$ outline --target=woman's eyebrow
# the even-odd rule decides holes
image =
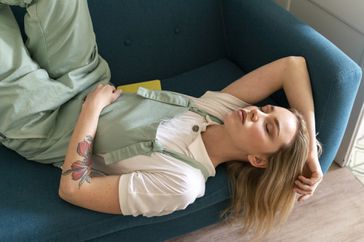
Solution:
[[[279,136],[280,130],[280,124],[277,118],[275,116],[273,119],[275,126],[275,127],[277,131],[277,137]],[[276,108],[272,105],[269,105],[270,110],[272,113],[275,109]]]

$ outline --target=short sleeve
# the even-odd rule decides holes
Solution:
[[[196,198],[204,194],[205,182],[202,176],[198,172],[194,173],[189,172],[189,173],[185,175],[160,172],[143,172],[137,171],[128,174],[124,174],[120,177],[119,184],[119,201],[121,210],[123,215],[131,215],[135,216],[142,215],[148,217],[166,215],[178,210],[185,209],[190,204],[194,202]]]

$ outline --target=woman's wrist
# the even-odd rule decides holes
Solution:
[[[90,114],[99,115],[100,115],[101,112],[103,108],[100,106],[95,104],[87,103],[85,102],[82,106],[81,112]]]
[[[314,171],[320,175],[321,176],[323,175],[320,163],[319,162],[317,155],[317,153],[316,151],[316,155],[313,155],[309,156],[307,161],[308,165],[310,168],[311,172],[315,172]]]

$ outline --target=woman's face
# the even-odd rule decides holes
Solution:
[[[297,130],[297,117],[290,111],[288,109],[277,106],[267,105],[262,107],[250,106],[234,111],[225,116],[224,121],[225,128],[227,129],[228,134],[238,149],[249,155],[262,155],[274,153],[283,145],[290,143],[294,136]]]

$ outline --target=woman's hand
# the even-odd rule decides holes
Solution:
[[[322,181],[323,175],[319,162],[317,155],[317,152],[314,152],[314,154],[310,154],[307,161],[305,166],[304,169],[303,175],[300,175],[296,181],[294,191],[299,194],[298,198],[298,201],[302,201],[306,200],[312,196],[320,183]]]
[[[83,108],[88,108],[95,109],[101,112],[103,108],[114,102],[117,98],[121,95],[122,91],[117,89],[113,86],[109,84],[99,84],[95,89],[88,94],[83,104]]]

